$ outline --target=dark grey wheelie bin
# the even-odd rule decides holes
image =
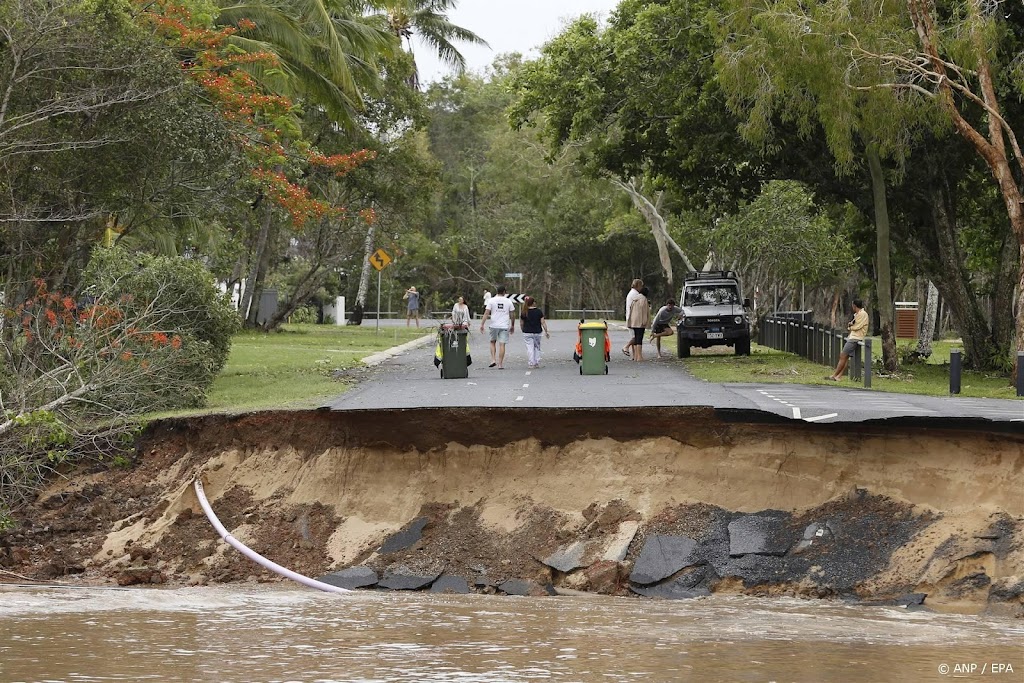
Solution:
[[[456,379],[468,377],[468,366],[472,362],[468,352],[467,342],[468,336],[468,327],[464,325],[443,324],[439,329],[437,345],[435,349],[435,366],[439,367],[441,379]]]

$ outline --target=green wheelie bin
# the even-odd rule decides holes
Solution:
[[[610,340],[608,336],[608,328],[606,322],[581,322],[578,327],[579,332],[578,353],[581,357],[579,365],[581,375],[593,375],[608,374],[608,365],[610,350]]]
[[[435,365],[440,367],[440,378],[445,379],[468,378],[468,366],[471,362],[467,347],[468,329],[467,325],[458,325],[446,324],[439,327],[437,346],[435,350]]]

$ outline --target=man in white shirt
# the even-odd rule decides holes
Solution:
[[[487,320],[491,321],[489,327],[491,362],[489,367],[503,369],[505,350],[510,333],[514,333],[514,316],[515,310],[512,300],[507,297],[504,285],[496,287],[496,295],[487,300],[480,330],[482,334]]]

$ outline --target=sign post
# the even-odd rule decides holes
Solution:
[[[379,333],[379,329],[381,301],[381,278],[383,269],[387,267],[392,261],[391,257],[381,248],[374,252],[369,258],[370,264],[378,271],[378,288],[377,297],[376,324],[375,333]]]
[[[505,272],[505,279],[519,279],[519,284],[517,288],[521,293],[522,289],[522,284],[523,272]],[[519,293],[511,293],[506,296],[515,303],[521,304],[525,302],[525,294]]]

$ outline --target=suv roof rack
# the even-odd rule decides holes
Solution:
[[[690,271],[684,278],[684,280],[720,279],[736,279],[737,277],[735,271],[728,270],[714,270],[712,271]]]

